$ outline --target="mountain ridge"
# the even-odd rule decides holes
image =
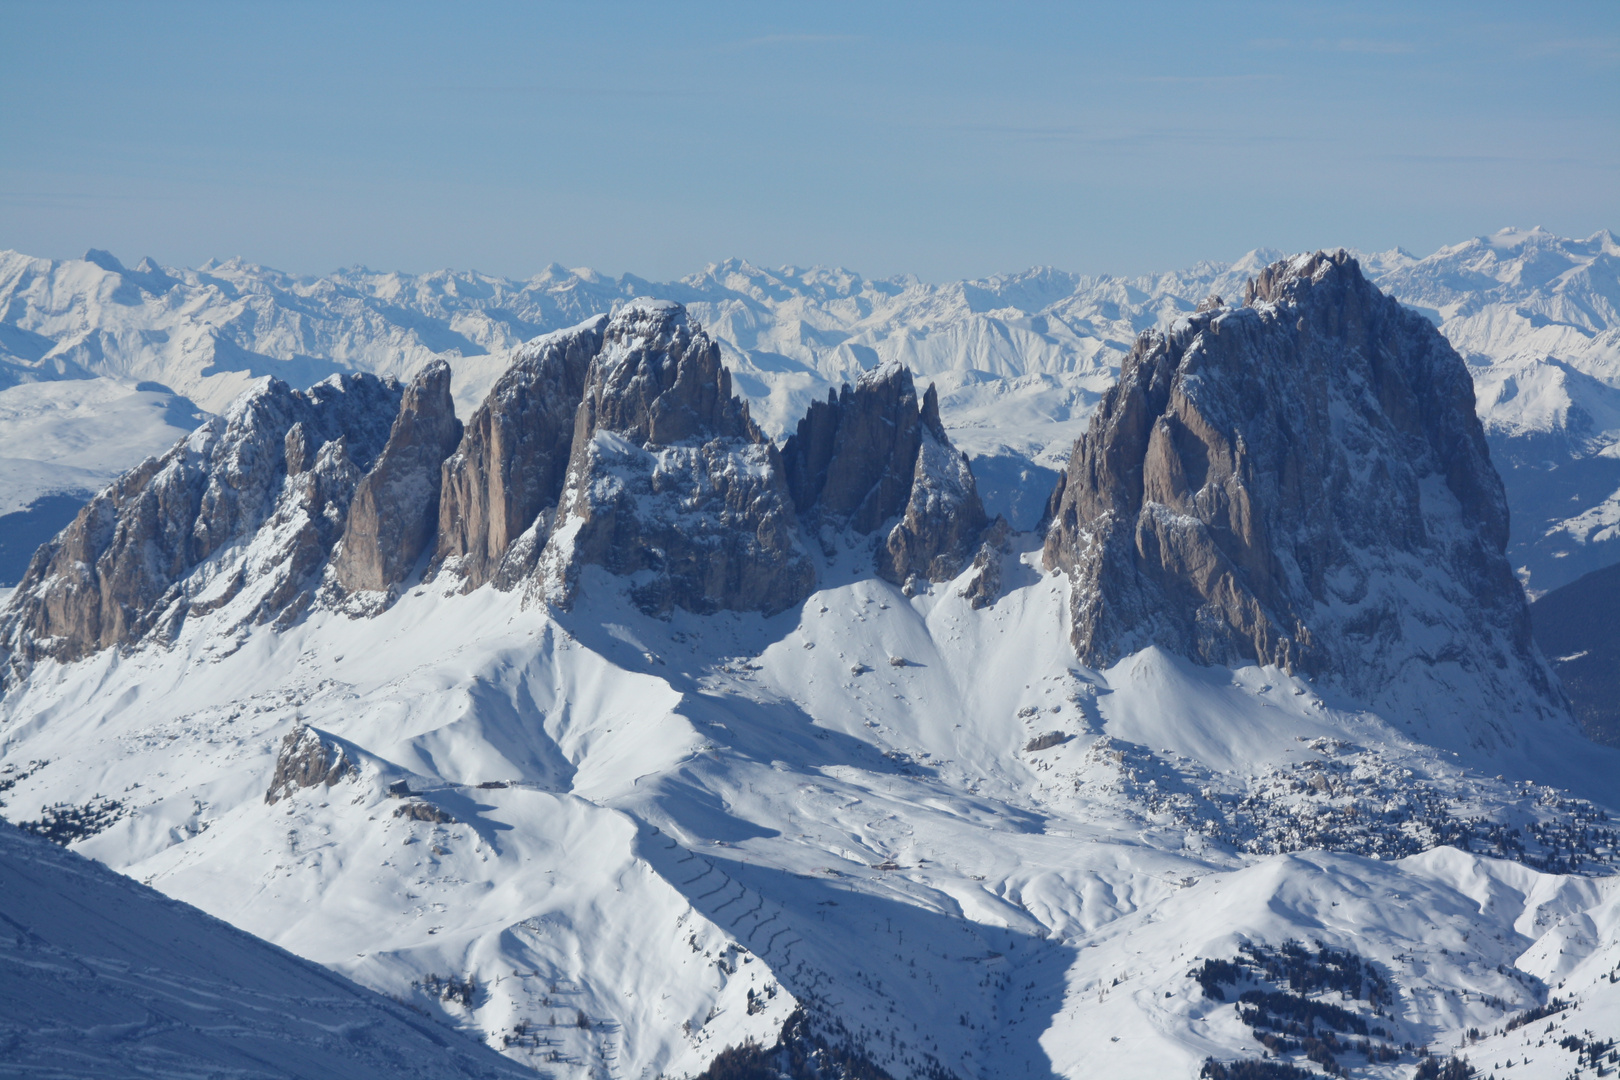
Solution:
[[[1047,569],[1043,535],[988,526],[941,404],[900,364],[879,366],[806,411],[789,453],[755,423],[714,335],[674,302],[638,299],[527,352],[459,440],[413,437],[424,401],[443,400],[443,369],[424,370],[418,392],[372,375],[341,376],[304,393],[271,383],[176,449],[174,514],[142,510],[155,464],[98,504],[127,550],[177,555],[137,608],[156,613],[131,640],[51,646],[84,620],[39,625],[54,589],[85,561],[50,553],[5,609],[9,646],[29,652],[0,697],[0,783],[7,816],[477,1035],[511,1057],[561,1077],[699,1075],[727,1046],[776,1040],[787,1025],[829,1046],[850,1045],[894,1078],[1196,1075],[1205,1062],[1322,1061],[1380,1080],[1418,1068],[1420,1047],[1466,1054],[1472,1038],[1539,1009],[1570,1034],[1618,1015],[1616,755],[1553,723],[1497,741],[1471,738],[1469,709],[1496,707],[1490,673],[1461,669],[1481,691],[1448,713],[1401,686],[1377,703],[1286,666],[1141,642],[1119,655],[1078,656],[1069,629],[1092,581]],[[1171,327],[1186,355],[1290,371],[1370,340],[1416,371],[1430,348],[1440,389],[1387,378],[1365,417],[1408,417],[1422,438],[1459,434],[1458,483],[1489,465],[1462,364],[1429,328],[1374,291],[1345,256],[1305,256],[1266,268],[1246,313],[1211,302]],[[453,557],[435,540],[381,604],[356,607],[323,587],[350,539],[383,543],[347,511],[393,447],[443,456],[437,513],[405,517],[461,530]],[[1278,1017],[1227,998],[1211,961],[1242,969],[1270,1006],[1333,1017],[1311,1049]],[[1264,465],[1265,427],[1299,388],[1345,388],[1277,376],[1234,421]],[[1403,566],[1368,561],[1372,584],[1403,580],[1413,604],[1481,585],[1463,573],[1402,579]],[[1307,944],[1325,968],[1375,971],[1385,984],[1329,985],[1314,967],[1265,975]],[[1366,464],[1449,470],[1382,435],[1361,443]],[[1164,335],[1147,334],[1133,372],[1170,377]],[[1504,578],[1500,514],[1475,514],[1494,575]],[[554,506],[555,461],[577,368],[579,389]],[[481,550],[493,570],[471,589],[456,560]],[[741,562],[778,575],[763,593],[726,569]],[[1185,422],[1216,416],[1220,397],[1190,397]],[[1093,485],[1078,454],[1064,494]],[[1305,454],[1303,464],[1330,473],[1342,458]],[[520,507],[491,542],[495,507]],[[1237,348],[1299,337],[1309,348]],[[1534,1048],[1550,1068],[1573,1050]],[[235,495],[205,497],[226,476]]]
[[[99,262],[0,255],[0,381],[93,375],[129,399],[128,383],[143,380],[166,394],[180,416],[199,405],[217,412],[254,378],[273,373],[298,386],[354,369],[403,378],[436,357],[450,362],[459,412],[469,415],[522,342],[644,295],[681,301],[715,335],[757,422],[780,438],[815,399],[890,359],[934,380],[953,442],[986,465],[978,479],[992,508],[1022,528],[1033,526],[1037,507],[1020,508],[1012,477],[1025,467],[1059,468],[1139,331],[1183,317],[1211,292],[1234,299],[1247,278],[1278,253],[1258,250],[1233,263],[1201,263],[1187,271],[1126,277],[1072,275],[1048,268],[931,286],[907,275],[873,282],[849,271],[787,267],[773,272],[733,259],[669,284],[552,267],[522,282],[450,270],[415,276],[348,269],[323,278],[297,278],[236,259],[192,271],[154,267],[109,270]],[[1416,258],[1398,249],[1360,258],[1380,285],[1430,315],[1472,366],[1482,420],[1508,482],[1514,520],[1513,557],[1537,593],[1614,560],[1613,506],[1620,475],[1612,449],[1620,438],[1620,332],[1611,319],[1620,302],[1620,277],[1607,233],[1575,240],[1511,228]],[[50,491],[90,489],[136,463],[129,451],[107,445],[97,474],[83,476],[72,461],[37,460],[39,439],[15,447],[17,486],[0,491],[0,510],[22,508]],[[31,382],[0,391],[28,416],[45,407],[49,383]],[[88,425],[71,428],[75,440],[98,438]]]
[[[236,627],[269,622],[285,628],[318,603],[362,616],[396,601],[402,588],[442,578],[467,591],[486,582],[567,609],[587,564],[638,579],[637,594],[646,609],[783,611],[803,601],[817,581],[801,522],[815,529],[837,493],[802,485],[796,505],[781,453],[735,394],[715,341],[674,302],[637,299],[607,318],[536,340],[494,387],[466,427],[454,415],[447,364],[429,364],[407,385],[365,374],[332,376],[304,392],[273,379],[237,399],[226,413],[100,492],[61,534],[40,549],[0,616],[0,635],[14,682],[45,656],[71,662],[108,647],[172,640],[186,619],[230,610]],[[840,483],[865,512],[838,525],[873,551],[873,570],[898,583],[951,580],[974,555],[989,525],[965,462],[949,444],[931,387],[919,402],[908,371],[891,366],[814,412],[846,437],[875,401],[881,413],[866,423],[907,433],[875,455],[830,443],[819,469],[839,473],[860,457],[896,472]]]

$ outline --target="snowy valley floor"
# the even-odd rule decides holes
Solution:
[[[1354,1049],[1336,1056],[1352,1076],[1410,1077],[1417,1047],[1467,1055],[1484,1075],[1564,1078],[1585,1052],[1558,1041],[1620,1035],[1620,896],[1605,806],[1620,806],[1620,756],[1555,732],[1536,736],[1533,756],[1447,744],[1423,719],[1361,713],[1274,669],[1203,669],[1150,649],[1100,673],[1077,667],[1067,637],[1065,580],[1040,574],[1036,550],[1008,555],[1004,596],[976,611],[947,584],[911,598],[862,572],[870,553],[846,550],[802,608],[777,616],[644,617],[623,596],[623,582],[592,572],[574,612],[558,615],[487,587],[464,597],[421,586],[372,620],[319,611],[289,629],[224,634],[231,610],[189,621],[175,646],[39,668],[0,703],[0,797],[10,820],[43,822],[85,854],[266,939],[481,1035],[491,1046],[559,1078],[692,1076],[721,1048],[751,1038],[769,1043],[797,1005],[896,1075],[1196,1077],[1203,1062],[1262,1055],[1236,993],[1267,986],[1239,978],[1217,998],[1191,974],[1205,961],[1294,942],[1353,951],[1390,986],[1387,1002],[1311,991],[1353,1013],[1399,1055],[1381,1063]],[[285,737],[304,724],[355,767],[341,779],[265,801]],[[1507,1022],[1553,997],[1573,1007],[1504,1032]]]

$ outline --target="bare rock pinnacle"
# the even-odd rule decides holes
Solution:
[[[952,579],[975,554],[988,522],[965,458],[953,448],[939,418],[937,396],[931,385],[919,403],[912,376],[904,366],[890,363],[862,375],[853,388],[847,385],[825,402],[814,402],[782,450],[789,486],[808,530],[830,551],[835,533],[846,528],[865,535],[889,525],[875,556],[877,573],[896,584],[918,577],[937,582]]]
[[[542,546],[562,488],[588,368],[601,347],[606,316],[599,316],[571,329],[549,334],[525,344],[468,422],[461,443],[444,463],[438,514],[437,568],[460,575],[467,589],[475,588],[495,577],[516,540],[533,529]],[[508,584],[532,568],[532,562],[504,575]],[[538,554],[533,538],[527,546]]]
[[[349,508],[342,543],[333,560],[332,574],[345,592],[389,592],[409,575],[422,554],[432,545],[438,525],[441,466],[461,438],[461,423],[456,419],[450,389],[451,372],[447,363],[436,361],[417,374],[405,391],[387,443],[372,469],[359,481]]]

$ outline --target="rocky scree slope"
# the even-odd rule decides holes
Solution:
[[[1432,325],[1374,287],[1350,254],[1305,255],[1267,267],[1248,285],[1243,308],[1227,309],[1217,297],[1167,331],[1144,334],[1090,423],[1050,504],[1044,564],[1072,576],[1072,636],[1081,660],[1099,669],[1152,644],[1210,665],[1259,663],[1323,678],[1367,704],[1432,702],[1444,709],[1452,691],[1465,695],[1467,740],[1475,744],[1511,743],[1517,720],[1567,718],[1565,703],[1532,641],[1526,601],[1504,556],[1509,521],[1502,485],[1491,464],[1465,364]]]

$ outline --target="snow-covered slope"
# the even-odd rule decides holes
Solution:
[[[17,383],[0,390],[0,584],[15,584],[20,578],[34,549],[62,528],[85,499],[143,458],[164,452],[202,420],[201,412],[184,399],[153,383],[129,385],[109,379]]]
[[[1599,569],[1541,597],[1531,608],[1536,638],[1569,695],[1575,713],[1592,739],[1612,745],[1620,745],[1620,565]]]
[[[0,822],[0,999],[0,1070],[9,1075],[65,1078],[238,1076],[272,1078],[514,1078],[532,1074],[456,1033],[361,987],[91,861]]]
[[[1610,924],[1615,879],[1553,875],[1488,855],[1524,842],[1528,861],[1603,869],[1615,839],[1593,809],[1535,781],[1554,778],[1614,803],[1615,760],[1551,737],[1540,758],[1461,758],[1415,743],[1403,723],[1336,706],[1275,669],[1205,669],[1151,650],[1100,673],[1076,668],[1063,629],[1067,586],[1037,573],[1032,550],[1006,568],[1021,583],[991,608],[975,610],[948,586],[909,598],[845,560],[847,579],[785,615],[649,618],[605,575],[586,584],[590,603],[559,619],[488,587],[466,596],[421,589],[370,622],[322,611],[282,634],[261,626],[223,640],[204,620],[191,621],[175,647],[42,667],[3,703],[8,816],[53,825],[80,850],[256,934],[469,1029],[557,1076],[693,1074],[721,1047],[752,1037],[769,1042],[795,1004],[844,1029],[894,1076],[917,1075],[931,1063],[960,1076],[1194,1076],[1202,1059],[1255,1056],[1251,1033],[1188,976],[1196,960],[1296,939],[1355,949],[1399,989],[1386,1021],[1395,1041],[1446,1047],[1544,1001],[1576,968],[1609,971],[1620,959]],[[302,725],[344,752],[356,769],[266,804],[285,736]],[[1426,848],[1447,838],[1478,853]]]
[[[558,1078],[694,1076],[726,1045],[771,1041],[796,1016],[826,1045],[847,1045],[893,1077],[1190,1077],[1273,1052],[1300,1069],[1331,1060],[1357,1076],[1407,1080],[1432,1052],[1478,1054],[1471,1030],[1564,1076],[1582,1049],[1519,1045],[1525,1012],[1567,1004],[1552,1024],[1606,1035],[1616,1011],[1617,942],[1620,757],[1555,721],[1486,741],[1435,703],[1385,694],[1375,712],[1345,688],[1241,660],[1203,667],[1154,643],[1087,669],[1070,642],[1073,579],[1042,570],[1041,535],[998,533],[957,576],[879,576],[897,509],[877,528],[842,526],[828,495],[783,494],[778,449],[756,440],[697,329],[666,304],[640,304],[574,334],[619,344],[592,357],[566,483],[595,493],[589,514],[576,496],[533,512],[539,533],[594,518],[608,536],[615,490],[633,495],[623,542],[659,538],[614,576],[606,550],[571,546],[568,607],[548,607],[541,589],[480,585],[423,560],[389,603],[363,609],[315,600],[269,611],[256,583],[309,581],[330,549],[285,544],[312,525],[305,467],[353,443],[372,455],[403,399],[397,386],[352,375],[302,399],[284,387],[256,391],[210,428],[186,491],[248,475],[257,515],[166,582],[152,630],[94,642],[64,621],[84,561],[64,554],[10,602],[11,647],[29,650],[0,703],[0,792],[5,814],[174,896],[473,1033]],[[721,603],[735,589],[705,501],[733,485],[751,494],[712,513],[784,531],[815,580],[792,579],[789,604]],[[906,515],[945,445],[899,374],[865,380],[838,404],[845,419],[886,416],[885,387],[922,421]],[[149,522],[132,478],[108,534],[139,556],[131,524]],[[868,483],[857,449],[834,449],[819,468]],[[670,564],[698,567],[683,589],[646,593]],[[1465,588],[1418,574],[1403,581],[1420,612],[1425,590]],[[1395,382],[1381,407],[1403,417],[1419,411]],[[642,508],[698,506],[642,529]],[[363,392],[381,403],[367,425],[350,415]],[[227,522],[205,497],[192,521]],[[1329,311],[1310,333],[1339,333]],[[1403,572],[1363,558],[1369,576]]]

